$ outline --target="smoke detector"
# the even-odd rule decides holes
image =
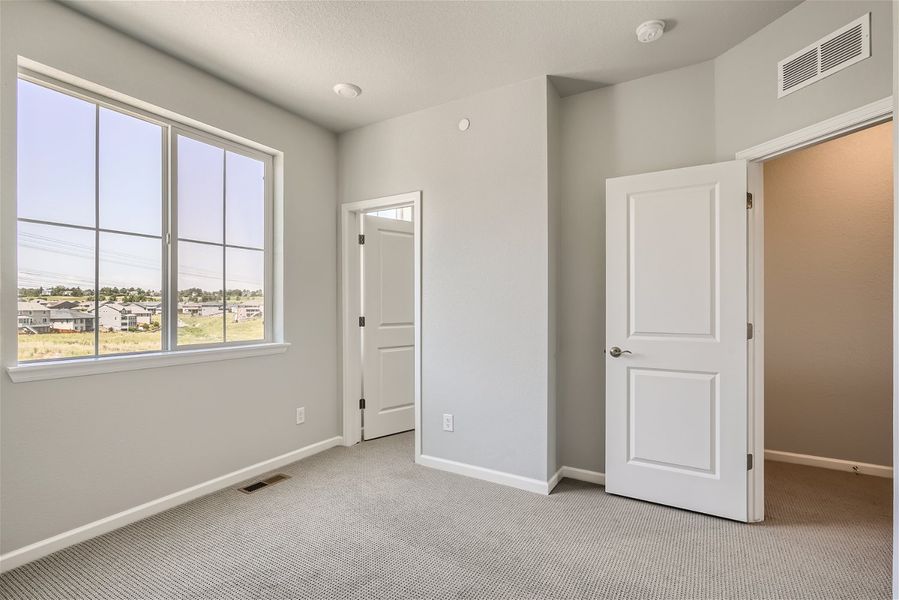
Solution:
[[[362,93],[362,89],[357,85],[350,83],[338,83],[333,87],[333,91],[339,96],[345,98],[356,98]]]
[[[663,20],[650,20],[639,25],[636,29],[636,36],[638,41],[642,43],[650,43],[662,37],[666,24]]]

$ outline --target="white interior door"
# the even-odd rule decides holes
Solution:
[[[748,520],[747,267],[747,174],[745,161],[734,161],[607,180],[606,379],[606,492],[743,521]]]
[[[362,247],[363,261],[363,311],[365,326],[362,331],[363,345],[363,394],[365,401],[363,416],[363,439],[370,439],[414,429],[414,251],[413,222],[365,215],[363,226],[365,241]]]

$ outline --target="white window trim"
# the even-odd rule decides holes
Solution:
[[[264,339],[255,340],[181,346],[171,337],[169,327],[163,334],[163,350],[149,352],[28,361],[5,367],[10,378],[15,383],[189,364],[285,353],[291,344],[284,342],[280,318],[282,301],[274,296],[284,290],[279,279],[280,265],[275,263],[277,254],[274,217],[278,209],[275,162],[279,162],[280,152],[212,127],[206,127],[189,118],[181,117],[162,109],[154,110],[144,108],[141,101],[122,101],[119,94],[95,92],[87,81],[63,81],[55,71],[38,63],[20,61],[18,77],[161,126],[165,129],[164,158],[163,236],[175,242],[169,217],[173,190],[169,189],[171,179],[168,172],[172,167],[168,150],[174,145],[174,138],[179,133],[243,155],[262,160],[265,165],[265,304]],[[165,259],[163,265],[163,303],[177,304],[177,275]],[[171,260],[175,259],[177,252],[172,243]],[[169,313],[177,319],[177,308]]]
[[[248,344],[173,351],[112,355],[108,356],[27,362],[7,368],[10,379],[15,383],[38,381],[164,367],[279,354],[286,352],[291,344],[284,342],[266,342]]]
[[[169,205],[176,208],[169,211],[166,231],[169,237],[169,264],[167,269],[168,309],[175,319],[170,319],[166,329],[167,351],[174,352],[193,349],[216,348],[271,342],[275,338],[272,324],[273,302],[273,219],[274,204],[273,181],[273,156],[223,139],[216,136],[172,124],[169,135],[170,163],[169,167],[171,188],[168,192]],[[241,341],[227,341],[227,326],[223,325],[223,333],[226,341],[201,344],[180,345],[177,340],[178,276],[177,268],[178,245],[177,184],[177,139],[179,135],[229,152],[258,160],[264,164],[264,238],[263,242],[265,282],[264,289],[264,303],[263,340]],[[226,270],[223,264],[223,292],[227,293]],[[221,247],[242,248],[238,245],[228,244],[223,236]],[[227,306],[227,298],[223,297],[223,306]],[[223,320],[227,318],[227,313],[223,313]]]

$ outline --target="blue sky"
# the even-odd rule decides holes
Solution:
[[[20,79],[18,89],[18,217],[90,227],[95,227],[95,167],[99,173],[100,228],[160,237],[162,218],[162,165],[163,129],[158,125],[101,107],[99,111],[99,142],[98,165],[95,160],[97,110],[93,104]],[[264,163],[188,138],[178,137],[179,237],[221,244],[224,233],[229,244],[263,248]],[[19,222],[19,287],[69,286],[94,287],[95,233],[87,230]],[[161,289],[162,239],[100,232],[100,287],[140,287],[153,290]],[[212,291],[222,289],[222,247],[181,242],[179,246],[179,288],[196,287]],[[263,252],[227,248],[228,289],[262,289]],[[223,232],[223,196],[225,192],[226,228]],[[223,190],[223,170],[228,170]]]

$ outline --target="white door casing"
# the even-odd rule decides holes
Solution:
[[[364,245],[362,249],[363,259],[363,313],[366,322],[362,332],[363,393],[365,400],[363,438],[367,440],[413,429],[414,425],[414,235],[412,222],[366,215],[363,220]]]
[[[746,161],[739,160],[607,180],[606,205],[606,492],[739,520],[748,521],[747,259]],[[610,350],[616,346],[627,352],[615,358]]]

